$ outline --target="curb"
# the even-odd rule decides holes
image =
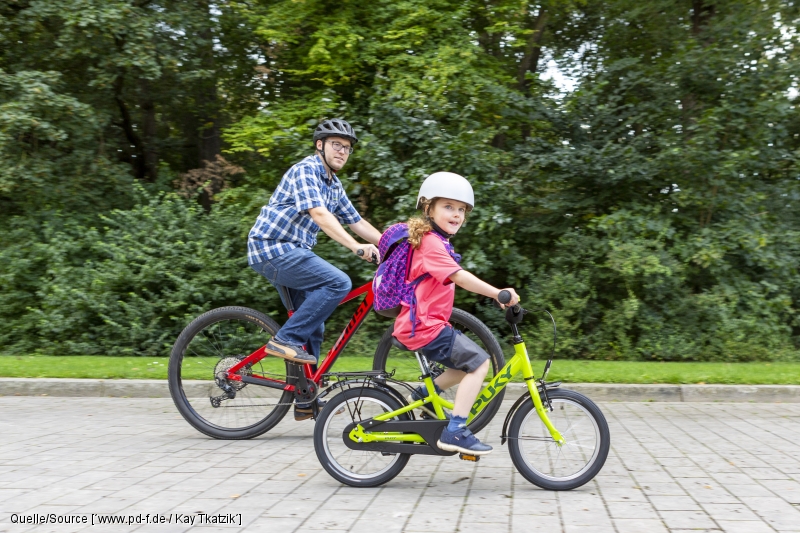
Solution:
[[[800,403],[800,386],[794,385],[707,385],[619,384],[572,383],[563,386],[581,393],[599,402],[723,402]],[[149,398],[170,398],[167,380],[138,380],[116,379],[112,380],[37,378],[0,378],[0,396],[102,397]],[[525,384],[513,383],[508,385],[509,391],[518,394],[525,389]],[[201,382],[184,381],[184,388],[195,383],[199,386]]]

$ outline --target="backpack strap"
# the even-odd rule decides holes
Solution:
[[[417,322],[416,311],[417,304],[416,293],[416,286],[423,280],[432,276],[428,273],[424,273],[409,284],[412,286],[412,296],[410,304],[410,318],[412,325],[411,333],[408,337],[414,337]],[[434,230],[432,233],[436,235],[442,240],[446,250],[456,263],[460,263],[462,256],[456,253],[455,252],[454,248],[447,238],[444,237]],[[411,263],[414,251],[415,251],[413,247],[411,247],[407,259],[406,272],[410,272]]]
[[[411,282],[410,281],[410,285],[412,289],[411,293],[410,312],[410,319],[412,324],[412,328],[409,337],[412,338],[415,336],[415,330],[417,322],[416,310],[417,306],[417,302],[415,290],[417,285],[423,280],[432,276],[428,273],[424,273]]]

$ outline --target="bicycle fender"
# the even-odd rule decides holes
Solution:
[[[399,402],[403,406],[408,404],[407,400],[403,397],[401,393],[392,387],[372,381],[366,384],[363,379],[356,379],[336,382],[325,389],[317,397],[322,398],[333,392],[337,389],[341,389],[346,385],[355,388],[362,388],[364,387],[377,389],[387,393]],[[412,411],[406,414],[408,414],[412,420],[416,419]]]
[[[523,395],[519,397],[509,410],[503,424],[501,436],[501,445],[504,445],[508,438],[507,433],[507,428],[515,413],[519,408],[522,403],[526,400],[531,400],[530,392],[526,391]],[[560,386],[561,382],[546,383],[546,389],[552,389]],[[541,392],[541,385],[537,385],[537,389]]]
[[[531,392],[527,391],[517,399],[508,412],[505,419],[502,427],[501,438],[501,445],[504,445],[507,440],[507,428],[513,416],[523,402],[531,399],[530,393]]]

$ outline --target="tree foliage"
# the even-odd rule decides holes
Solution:
[[[11,326],[0,340],[7,350],[25,351],[50,338],[63,353],[162,353],[191,315],[227,301],[278,312],[270,287],[245,266],[245,233],[285,170],[311,150],[310,132],[322,117],[344,116],[356,126],[361,141],[341,177],[358,209],[378,227],[410,216],[421,179],[439,169],[465,174],[476,188],[477,206],[455,243],[468,269],[498,285],[518,287],[527,305],[552,309],[559,323],[561,356],[605,359],[732,360],[796,358],[800,344],[798,261],[800,257],[798,74],[798,7],[781,1],[660,0],[655,2],[550,0],[534,3],[517,0],[329,2],[320,0],[191,1],[18,0],[0,6],[0,216],[8,230],[0,239],[0,315]],[[324,238],[319,252],[356,278],[367,279],[370,271]],[[457,301],[499,328],[498,316],[476,297],[460,292]],[[550,343],[547,316],[526,331],[542,350]],[[556,64],[572,85],[564,90],[549,74]],[[174,188],[197,194],[187,201],[169,194]]]

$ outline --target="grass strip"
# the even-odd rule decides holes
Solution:
[[[800,363],[695,363],[625,362],[554,360],[548,380],[555,381],[594,383],[673,384],[800,384]],[[0,356],[0,377],[43,378],[138,379],[167,379],[168,358],[159,357],[60,356]],[[372,369],[372,357],[345,355],[336,362],[332,371],[351,371]],[[184,378],[189,379],[210,379],[208,368],[213,368],[214,361],[197,358],[184,367]],[[395,378],[414,382],[420,374],[413,358],[398,361]],[[263,362],[266,371],[278,371],[282,361],[275,358],[266,358]],[[543,367],[543,361],[534,361],[533,366],[537,376]]]

